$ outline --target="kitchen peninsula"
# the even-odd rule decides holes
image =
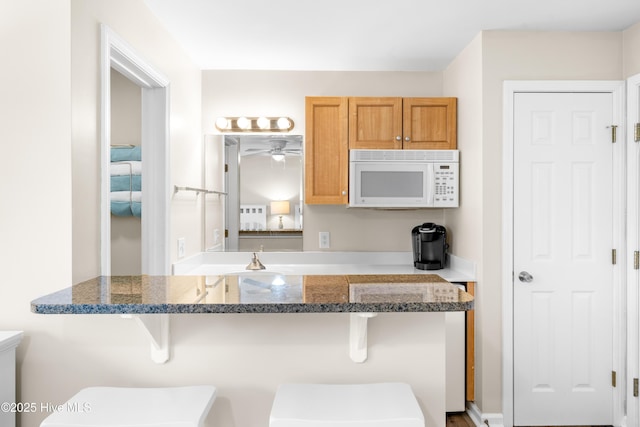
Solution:
[[[435,312],[440,313],[473,310],[473,296],[434,274],[283,275],[264,271],[247,271],[237,274],[201,276],[100,276],[36,299],[31,304],[32,312],[40,314],[110,314],[133,315],[148,333],[152,346],[152,359],[158,363],[165,363],[169,358],[169,314],[274,313],[351,313],[350,355],[354,362],[364,362],[367,357],[367,320],[382,312]]]
[[[347,315],[349,333],[344,345],[352,362],[363,363],[369,359],[368,324],[372,318],[378,316],[375,322],[379,326],[390,320],[389,316],[406,316],[417,321],[414,331],[418,338],[429,342],[428,363],[430,399],[425,406],[425,412],[432,421],[440,424],[445,422],[446,401],[453,379],[449,374],[452,354],[447,353],[447,336],[446,315],[451,312],[466,312],[473,309],[473,295],[435,274],[344,274],[322,275],[285,275],[263,271],[248,271],[219,275],[129,276],[97,277],[31,301],[31,311],[40,314],[72,314],[76,315],[115,314],[133,318],[145,331],[150,341],[151,359],[157,363],[166,363],[172,354],[170,318],[182,314],[221,314],[247,316],[254,314],[283,316],[296,316],[302,313],[327,313],[327,316]],[[464,363],[451,367],[462,379],[459,392],[464,404],[464,377],[467,370],[472,368],[472,361],[466,370]],[[379,336],[370,344],[376,348],[381,344]]]

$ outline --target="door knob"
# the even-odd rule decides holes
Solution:
[[[532,282],[533,278],[533,276],[529,273],[525,271],[521,271],[523,272],[520,272],[518,277],[520,281],[524,283],[528,283]]]

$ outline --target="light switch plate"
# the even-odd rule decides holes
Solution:
[[[178,246],[177,251],[178,258],[183,258],[185,255],[185,238],[179,238],[177,242],[178,242]]]

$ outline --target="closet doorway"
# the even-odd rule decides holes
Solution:
[[[168,142],[169,130],[169,81],[146,61],[130,46],[107,26],[101,25],[101,136],[100,140],[101,162],[101,275],[112,275],[112,247],[111,164],[112,132],[111,87],[112,70],[116,71],[141,90],[140,145],[144,158],[140,165],[140,226],[139,261],[141,274],[156,275],[168,275],[170,271],[169,238],[170,183],[169,172],[169,146]]]
[[[115,69],[111,68],[110,98],[111,102],[111,154],[110,177],[111,231],[111,275],[142,275],[141,198],[141,176],[140,171],[142,162],[141,141],[142,89]]]

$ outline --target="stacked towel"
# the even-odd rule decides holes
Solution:
[[[132,161],[141,161],[141,146],[111,146],[111,162]]]
[[[120,162],[112,162],[111,165],[110,172],[112,176],[125,175],[140,175],[142,168],[141,161],[122,161]]]
[[[130,216],[141,217],[141,172],[142,168],[141,161],[141,147],[137,146],[115,146],[111,148],[111,165],[110,169],[111,181],[110,185],[111,197],[111,211],[113,215],[120,216]]]
[[[120,191],[141,191],[141,175],[111,175],[111,192]]]

